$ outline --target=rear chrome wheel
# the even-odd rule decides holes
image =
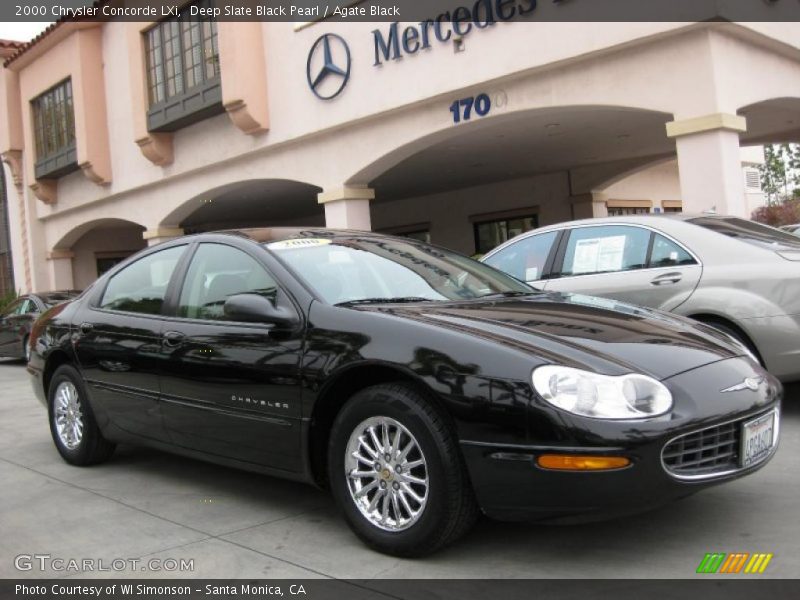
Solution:
[[[387,531],[401,531],[412,526],[420,519],[426,506],[429,485],[426,459],[418,442],[408,429],[396,420],[383,415],[363,420],[353,431],[347,444],[344,462],[346,475],[351,498],[363,516],[380,529]]]
[[[55,403],[53,413],[54,425],[58,436],[61,442],[67,449],[72,450],[77,449],[83,438],[84,423],[78,391],[72,382],[64,381],[59,384],[55,391]]]
[[[73,366],[66,364],[56,369],[50,382],[48,394],[50,429],[57,450],[64,459],[71,464],[83,466],[98,463],[106,460],[114,453],[115,445],[104,438],[93,414],[86,387],[80,374]]]

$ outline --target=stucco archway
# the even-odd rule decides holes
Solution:
[[[577,105],[518,111],[487,117],[465,124],[440,129],[399,146],[359,169],[346,182],[348,186],[373,188],[376,199],[370,204],[374,229],[416,234],[429,230],[431,240],[468,254],[484,251],[486,243],[480,239],[480,224],[495,220],[512,219],[502,236],[518,233],[519,225],[525,228],[593,215],[595,210],[592,192],[595,186],[645,166],[674,158],[674,142],[666,136],[666,125],[673,117],[667,113],[624,106]],[[458,225],[458,233],[453,225],[446,231],[445,222]]]
[[[741,135],[742,144],[763,144],[788,142],[793,143],[800,143],[800,97],[780,97],[768,99],[739,108],[738,113],[747,119],[747,131]]]
[[[219,229],[306,224],[313,225],[325,224],[322,208],[317,204],[317,195],[322,189],[311,184],[285,179],[252,179],[227,184],[202,192],[179,205],[161,220],[160,227],[182,228],[186,233]]]
[[[82,223],[66,232],[53,246],[48,257],[52,264],[53,289],[84,289],[107,270],[122,260],[145,247],[145,242],[142,237],[144,226],[128,220],[113,218],[104,218]]]

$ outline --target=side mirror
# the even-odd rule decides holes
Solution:
[[[225,301],[223,309],[225,316],[231,320],[244,322],[265,323],[281,326],[291,326],[299,321],[293,308],[288,307],[288,300],[284,298],[282,303],[280,300],[283,293],[278,291],[278,305],[273,304],[269,299],[261,295],[252,293],[244,293],[232,295]]]

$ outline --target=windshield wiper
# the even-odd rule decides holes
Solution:
[[[407,303],[418,302],[437,301],[434,299],[422,297],[410,296],[408,297],[382,297],[357,299],[340,302],[335,304],[335,306],[382,303]]]
[[[535,293],[535,290],[530,292],[516,291],[508,291],[491,293],[483,295],[476,297],[479,299],[500,298],[521,296],[528,295]]]

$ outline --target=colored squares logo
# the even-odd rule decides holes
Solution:
[[[764,573],[768,565],[773,557],[773,553],[706,553],[696,571],[698,574],[759,574]]]

